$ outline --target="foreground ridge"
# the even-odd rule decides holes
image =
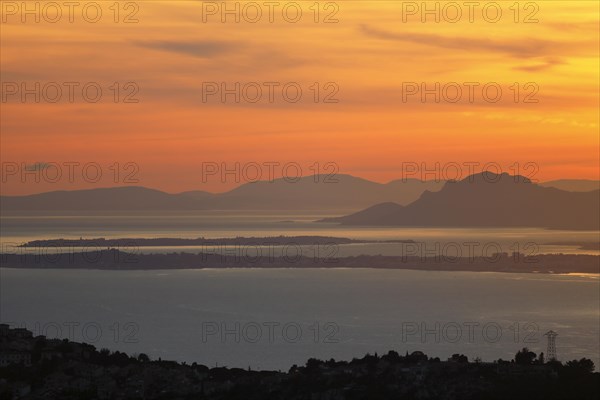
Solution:
[[[106,349],[97,350],[93,345],[37,336],[23,328],[11,329],[7,324],[0,324],[0,399],[283,399],[452,399],[596,399],[600,393],[600,373],[593,373],[594,363],[586,358],[563,363],[555,360],[545,361],[542,352],[539,356],[525,348],[518,352],[512,361],[481,362],[477,359],[471,362],[463,354],[455,354],[446,361],[430,357],[419,351],[400,355],[394,350],[382,356],[368,354],[362,358],[344,361],[309,359],[304,366],[293,365],[288,372],[274,371],[258,371],[221,367],[212,368],[194,363],[190,365],[171,361],[151,360],[145,353],[135,356]]]

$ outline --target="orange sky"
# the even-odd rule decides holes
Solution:
[[[22,2],[2,2],[1,57],[2,86],[1,121],[2,195],[132,184],[124,178],[131,171],[137,184],[172,192],[188,190],[222,191],[240,184],[232,177],[202,179],[202,163],[224,163],[232,168],[237,163],[297,162],[306,176],[314,164],[336,163],[339,171],[383,182],[402,177],[402,163],[414,163],[435,169],[435,163],[495,162],[507,172],[515,165],[537,164],[536,179],[580,178],[599,179],[599,7],[597,1],[553,1],[521,2],[517,16],[512,1],[480,2],[470,23],[468,7],[461,7],[462,18],[451,24],[455,10],[442,7],[463,2],[440,2],[441,21],[437,24],[431,14],[423,24],[421,10],[409,16],[411,1],[355,1],[319,2],[320,12],[315,23],[314,1],[297,1],[303,15],[297,23],[286,22],[281,10],[292,2],[279,1],[270,24],[267,6],[262,6],[263,16],[256,24],[244,20],[254,18],[254,10],[241,11],[239,24],[208,13],[223,2],[179,1],[122,1],[116,24],[112,1],[100,1],[102,17],[96,24],[83,19],[81,7],[75,9],[71,24],[64,1],[60,22],[48,22],[56,16],[43,2],[26,2],[33,8],[40,3],[40,22],[16,9]],[[261,101],[250,103],[254,83],[248,86],[248,96],[235,103],[231,94],[222,103],[219,94],[202,99],[207,82],[226,83],[228,87],[255,82],[264,89]],[[97,83],[104,91],[98,103],[87,102],[76,87],[74,102],[69,101],[67,88],[57,103],[48,102],[53,95],[51,82]],[[271,103],[264,82],[294,83],[302,89],[302,99],[296,103],[286,102],[277,87]],[[33,168],[61,164],[63,176],[54,182],[13,171],[13,166]],[[410,81],[431,88],[457,82],[437,104],[431,94],[422,101],[419,93],[407,95]],[[49,89],[37,104],[31,94],[22,101],[21,84],[33,89],[36,82]],[[481,87],[494,82],[503,90],[496,103],[485,100]],[[103,171],[97,182],[82,176],[81,166],[92,163]],[[132,81],[140,90],[134,97],[139,103],[122,103]],[[491,3],[499,5],[503,16],[494,24],[494,9],[482,10]],[[68,162],[78,162],[72,182],[67,178]],[[336,104],[321,101],[337,87]],[[478,83],[469,102],[467,81]],[[113,100],[115,81],[120,85],[119,103]],[[463,90],[462,97],[451,103],[457,85]],[[314,82],[319,82],[319,102],[315,102]],[[515,81],[520,87],[518,101],[513,98]],[[532,92],[537,103],[523,102]],[[135,23],[122,23],[131,12]],[[323,23],[327,15],[339,22]],[[134,162],[138,170],[124,167]],[[121,173],[115,178],[114,163]],[[528,17],[539,22],[524,23]]]

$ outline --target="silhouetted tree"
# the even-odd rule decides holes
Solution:
[[[449,360],[450,361],[452,361],[462,363],[468,363],[468,357],[462,354],[453,354]]]
[[[400,357],[398,353],[395,351],[392,350],[388,352],[387,355],[382,356],[382,359],[384,359],[390,362],[395,363],[399,362],[400,361]]]
[[[538,363],[543,365],[544,363],[545,365],[545,359],[544,354],[542,351],[538,357]]]
[[[516,353],[515,357],[515,361],[517,364],[524,365],[530,365],[532,364],[536,357],[536,353],[532,352],[526,347],[524,347],[524,348]]]
[[[315,372],[317,371],[319,367],[322,363],[322,361],[314,358],[310,358],[306,363],[306,370],[308,373]]]
[[[572,369],[574,373],[580,374],[584,374],[591,373],[595,370],[595,366],[592,360],[585,358],[581,358],[583,359],[568,361],[566,364],[567,367]]]

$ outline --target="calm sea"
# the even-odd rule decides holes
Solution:
[[[0,320],[31,329],[34,333],[92,343],[97,346],[134,353],[146,353],[152,357],[205,364],[268,369],[286,369],[295,363],[304,363],[309,357],[346,359],[376,352],[420,350],[443,359],[457,352],[487,360],[513,358],[516,351],[525,346],[538,353],[547,349],[544,333],[551,329],[558,332],[557,349],[559,360],[587,357],[599,365],[600,282],[598,276],[485,273],[358,269],[294,269],[136,271],[58,270],[0,270]],[[514,243],[539,242],[540,252],[562,250],[579,252],[576,246],[543,245],[554,241],[598,241],[598,232],[549,231],[538,229],[494,229],[344,228],[314,223],[315,215],[250,215],[224,214],[220,215],[106,216],[84,217],[2,217],[1,224],[3,246],[43,238],[148,237],[219,237],[292,235],[321,235],[368,239],[409,239],[431,243],[472,241],[497,242],[508,249]],[[397,248],[390,245],[363,245],[341,248],[340,254],[396,254]]]
[[[526,346],[537,352],[545,351],[546,343],[543,333],[551,329],[558,332],[558,355],[561,360],[586,357],[599,361],[599,282],[596,276],[554,276],[529,274],[425,272],[398,270],[255,269],[152,271],[38,270],[15,270],[1,269],[0,319],[52,337],[65,337],[131,353],[145,352],[154,358],[252,368],[285,369],[310,357],[346,359],[372,352],[423,350],[431,356],[447,357],[456,352],[489,360],[500,358],[510,359],[519,348]]]

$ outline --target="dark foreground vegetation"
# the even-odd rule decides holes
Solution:
[[[323,361],[310,358],[304,366],[292,366],[287,372],[275,371],[255,371],[233,368],[209,368],[203,365],[154,360],[143,354],[132,356],[103,349],[98,351],[95,346],[39,336],[35,337],[26,329],[11,329],[6,325],[0,325],[0,399],[67,399],[135,399],[146,400],[171,399],[245,399],[301,400],[308,399],[336,400],[349,399],[427,399],[446,400],[570,399],[598,399],[600,395],[600,374],[593,373],[594,365],[588,358],[564,363],[553,360],[547,361],[526,349],[520,350],[512,361],[498,360],[492,363],[469,361],[465,355],[456,354],[446,361],[429,357],[421,352],[401,355],[393,350],[382,356],[376,354],[349,361]]]

